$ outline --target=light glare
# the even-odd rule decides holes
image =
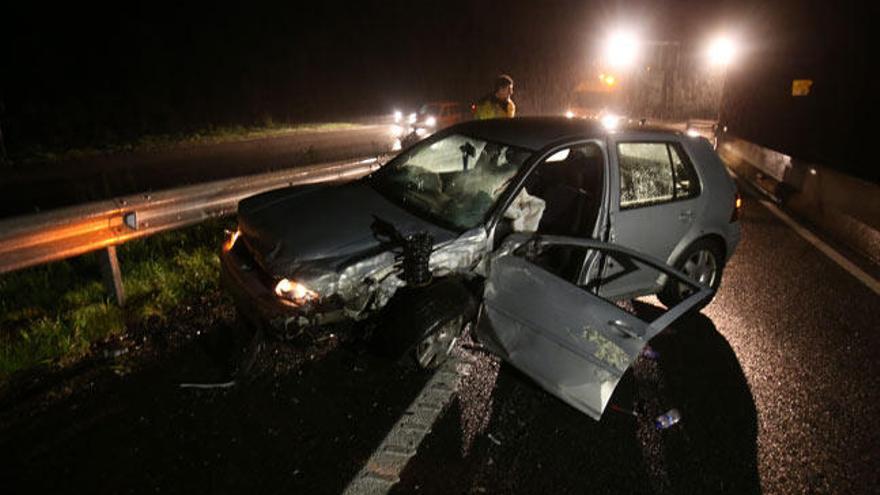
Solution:
[[[632,31],[617,31],[610,36],[606,42],[604,49],[604,58],[606,63],[613,67],[629,67],[634,64],[638,54],[639,48],[639,41],[637,36]]]
[[[282,298],[297,304],[302,304],[316,300],[318,296],[317,293],[309,289],[303,284],[284,278],[279,281],[275,288],[276,295]]]
[[[224,251],[230,251],[234,246],[236,242],[240,235],[240,230],[237,230],[231,233],[224,246]]]
[[[617,128],[619,124],[620,118],[619,116],[612,114],[607,114],[601,117],[601,122],[604,127],[609,130],[613,130]]]
[[[736,44],[732,39],[726,36],[719,36],[711,41],[708,47],[708,57],[711,64],[717,66],[728,66],[735,58],[737,49]]]

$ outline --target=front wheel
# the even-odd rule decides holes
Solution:
[[[708,239],[701,239],[690,245],[679,257],[674,266],[690,278],[701,285],[710,287],[715,291],[719,288],[724,265],[723,253],[716,243]],[[661,302],[668,307],[678,304],[694,293],[694,289],[683,283],[668,281],[658,295]],[[712,297],[699,304],[695,309],[700,310],[711,302]]]
[[[436,369],[443,365],[451,356],[454,346],[462,332],[464,325],[463,317],[459,316],[447,322],[439,325],[434,330],[430,332],[419,342],[412,348],[412,359],[418,367],[427,370]]]

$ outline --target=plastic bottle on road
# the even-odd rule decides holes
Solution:
[[[668,428],[674,425],[679,422],[681,418],[681,413],[675,408],[673,408],[666,412],[667,413],[662,414],[655,419],[655,425],[658,430],[663,430]]]

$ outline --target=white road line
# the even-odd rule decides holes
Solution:
[[[805,228],[800,225],[789,216],[773,204],[767,200],[759,199],[760,203],[764,205],[769,211],[778,217],[802,237],[809,242],[829,258],[847,271],[874,292],[875,294],[880,295],[880,282],[857,266]]]
[[[361,495],[368,494],[385,495],[399,480],[399,476],[409,461],[416,453],[420,444],[430,431],[433,425],[458,389],[462,376],[467,375],[471,366],[456,359],[450,359],[433,375],[370,457],[363,468],[351,481],[343,493],[347,495]]]

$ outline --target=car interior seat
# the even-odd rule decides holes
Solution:
[[[544,164],[540,172],[541,184],[536,194],[546,201],[546,208],[537,232],[555,235],[584,237],[590,234],[586,230],[585,215],[587,211],[587,204],[595,194],[591,182],[595,182],[596,166],[595,161],[588,157],[582,151],[572,150],[564,161],[557,163]]]
[[[590,236],[600,208],[602,164],[600,156],[588,156],[582,151],[573,149],[563,162],[542,164],[534,184],[535,194],[546,201],[546,209],[537,230],[539,234],[555,235],[586,238]],[[574,255],[575,249],[555,249],[547,252],[548,256],[540,261],[551,271],[571,280],[575,279],[583,261],[582,255]]]

